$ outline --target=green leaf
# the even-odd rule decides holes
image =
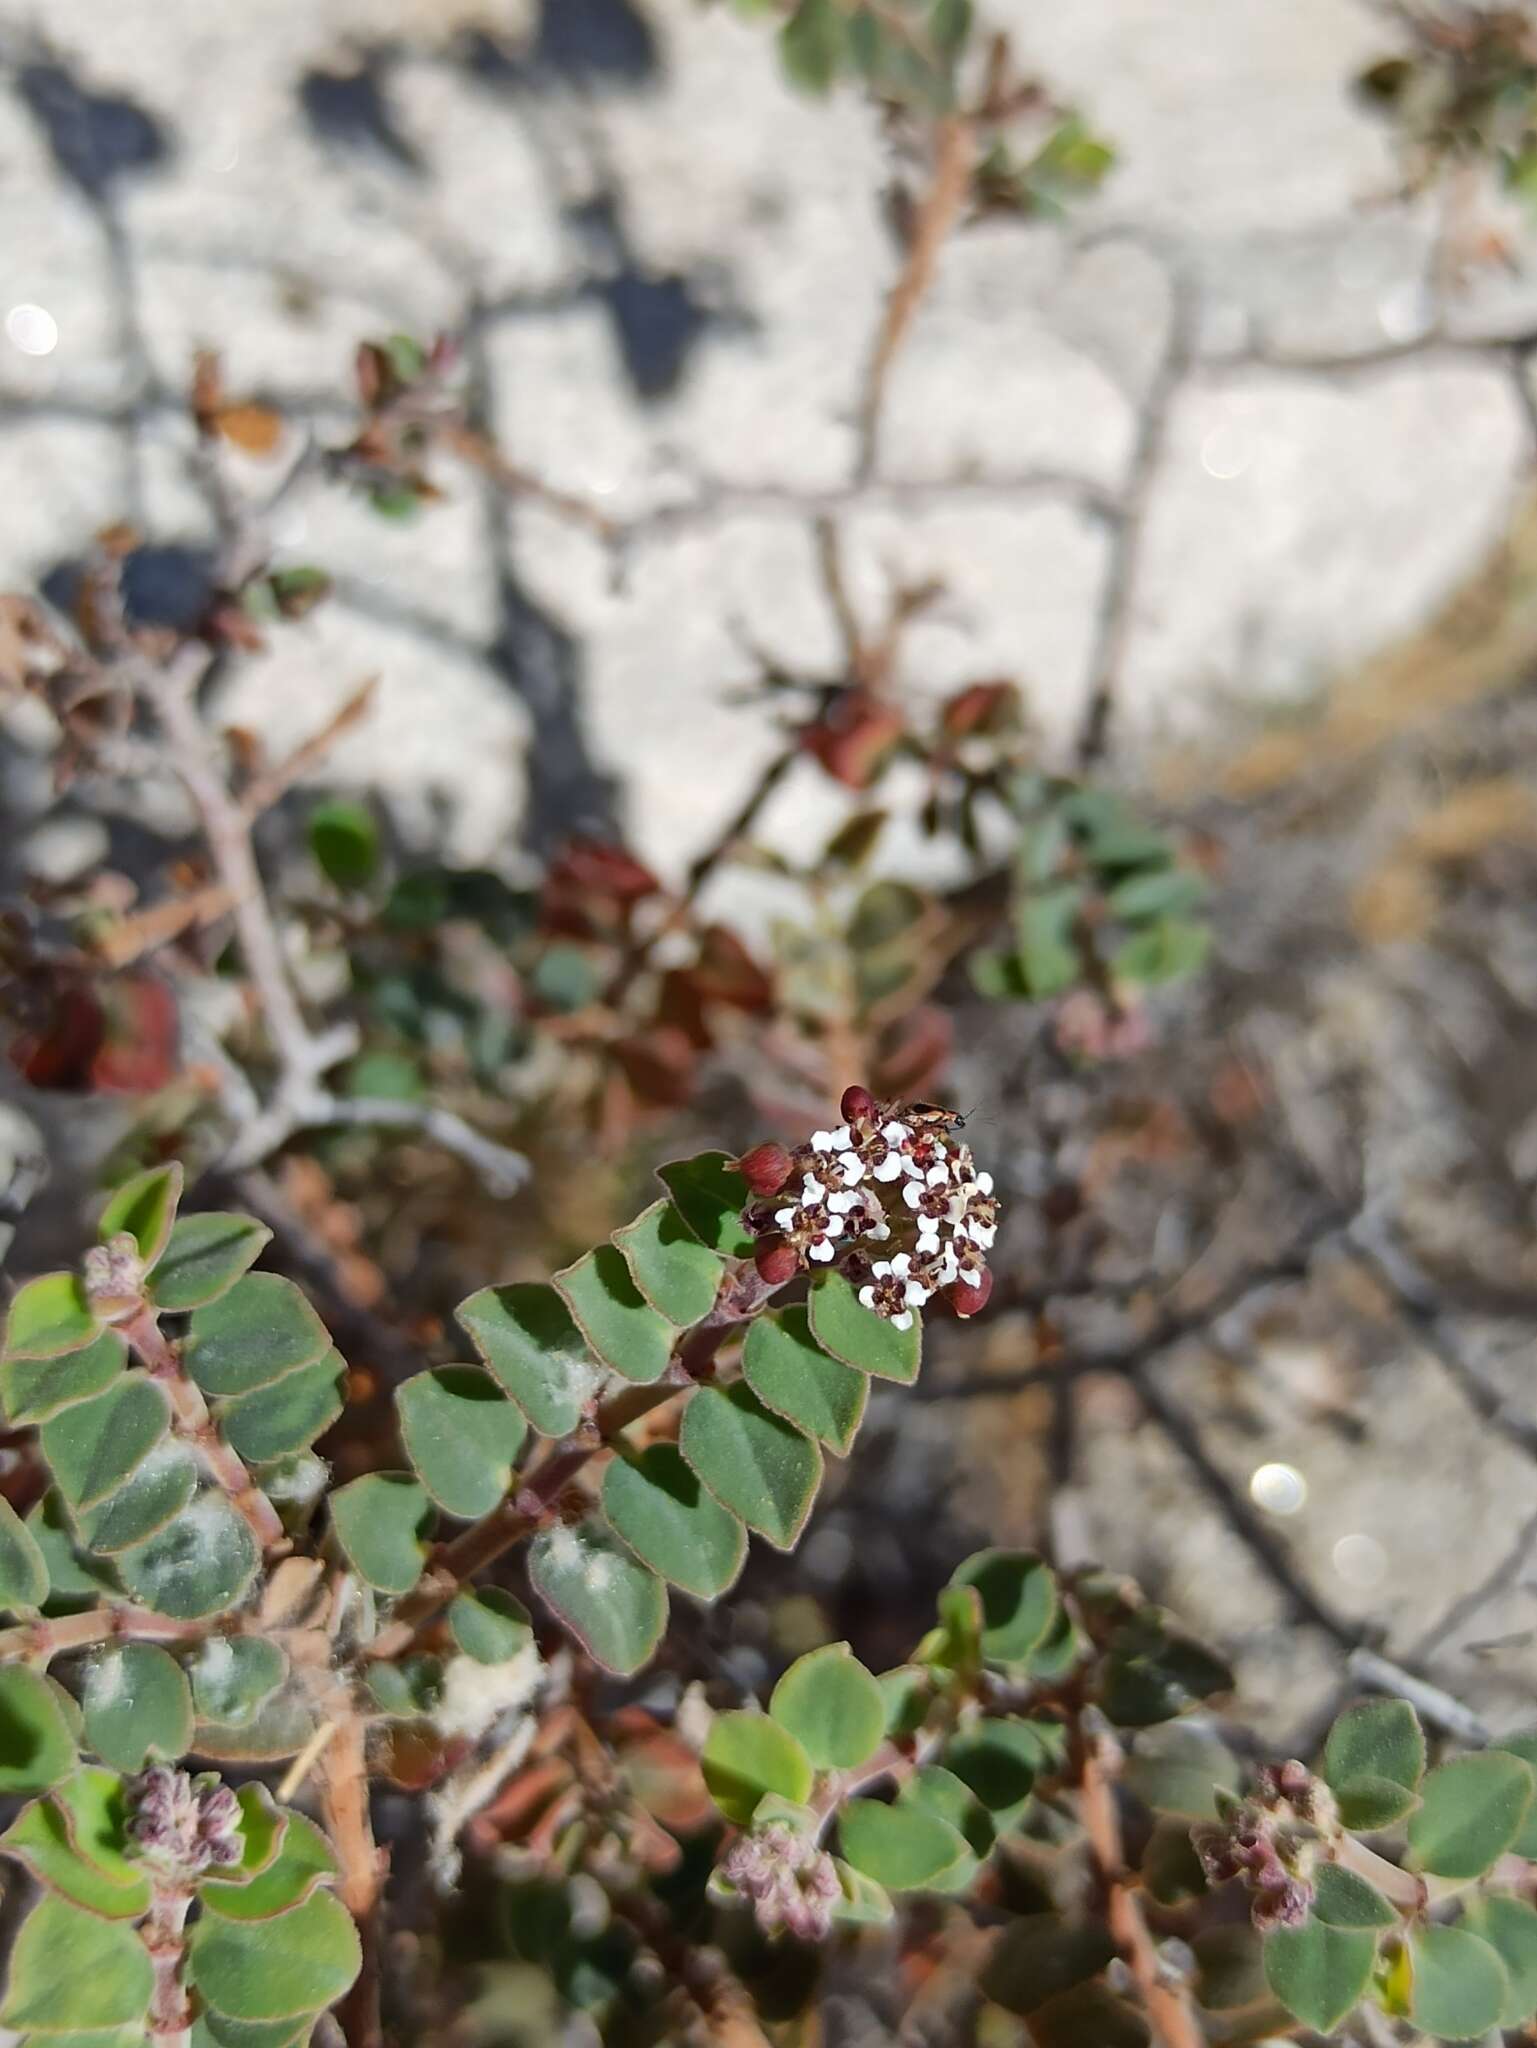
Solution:
[[[197,1489],[198,1465],[190,1451],[173,1439],[164,1439],[134,1468],[123,1485],[94,1507],[79,1511],[76,1520],[81,1541],[91,1552],[110,1555],[144,1542],[186,1507]]]
[[[534,1640],[528,1611],[511,1595],[495,1587],[469,1588],[457,1595],[448,1608],[446,1617],[451,1636],[461,1652],[480,1664],[495,1665],[513,1659]]]
[[[1372,1932],[1335,1929],[1314,1917],[1297,1929],[1277,1929],[1266,1937],[1264,1952],[1265,1978],[1273,1994],[1298,2020],[1322,2033],[1330,2033],[1354,2007],[1369,1983],[1376,1951],[1376,1937]]]
[[[488,1367],[537,1432],[550,1437],[566,1436],[578,1426],[586,1405],[596,1397],[602,1376],[563,1299],[548,1285],[520,1284],[481,1290],[460,1304],[455,1314]]]
[[[614,1233],[613,1239],[640,1294],[671,1324],[683,1329],[701,1320],[712,1310],[724,1271],[723,1261],[692,1234],[675,1204],[664,1197],[651,1205],[633,1223]]]
[[[1007,1924],[983,1971],[981,1985],[985,1995],[1006,2010],[1027,2017],[1051,1999],[1100,1975],[1116,1953],[1114,1944],[1102,1926],[1075,1923],[1055,1912],[1027,1914]]]
[[[885,1731],[888,1736],[899,1738],[916,1733],[923,1724],[934,1697],[934,1686],[929,1673],[918,1665],[903,1665],[878,1675],[877,1682],[882,1692],[885,1715]]]
[[[1140,1736],[1123,1772],[1124,1782],[1133,1793],[1155,1812],[1178,1813],[1199,1821],[1217,1818],[1216,1790],[1236,1792],[1240,1781],[1238,1764],[1212,1728],[1188,1721],[1175,1721],[1158,1727]]]
[[[685,1409],[679,1437],[680,1452],[715,1498],[777,1548],[792,1550],[810,1512],[823,1469],[819,1448],[763,1405],[749,1387],[739,1381],[726,1388],[707,1386],[696,1391]]]
[[[216,1396],[239,1396],[272,1384],[290,1373],[319,1361],[332,1348],[329,1334],[304,1295],[294,1284],[278,1275],[247,1273],[217,1299],[192,1313],[184,1346],[184,1362],[189,1373],[205,1393]]]
[[[1016,907],[1015,920],[1019,962],[1030,995],[1039,1001],[1061,993],[1083,978],[1083,960],[1072,936],[1075,921],[1084,902],[1085,890],[1080,883],[1065,883],[1025,896]]]
[[[41,1674],[21,1665],[0,1667],[0,1795],[28,1794],[46,1791],[74,1769],[77,1759],[75,1741],[56,1690]]]
[[[435,1515],[430,1497],[421,1482],[405,1473],[375,1472],[351,1482],[329,1496],[333,1530],[351,1565],[365,1582],[381,1592],[398,1595],[410,1591],[422,1573]]]
[[[183,1188],[183,1167],[177,1161],[135,1175],[120,1186],[108,1200],[99,1219],[98,1236],[103,1243],[124,1232],[133,1238],[143,1265],[152,1267],[166,1248]]]
[[[202,1881],[199,1895],[207,1910],[228,1919],[250,1922],[269,1920],[294,1908],[312,1895],[320,1885],[338,1876],[338,1862],[324,1834],[302,1815],[288,1810],[275,1857],[259,1874],[227,1882],[212,1874]]]
[[[1105,1981],[1093,1980],[1058,1995],[1032,2014],[1028,2028],[1033,2048],[1149,2048],[1151,2034],[1141,2014],[1110,1990]]]
[[[907,1384],[917,1379],[921,1353],[921,1319],[915,1311],[912,1324],[905,1332],[862,1306],[851,1284],[839,1273],[821,1273],[813,1283],[809,1300],[809,1323],[812,1336],[832,1357],[861,1372]]]
[[[320,802],[310,813],[308,823],[309,846],[316,861],[327,878],[344,891],[365,888],[376,874],[381,853],[377,822],[368,806],[355,800],[336,798]]]
[[[61,1272],[43,1276],[20,1287],[12,1302],[6,1328],[5,1355],[7,1359],[60,1357],[79,1350],[96,1338],[99,1326],[78,1274]]]
[[[966,1734],[951,1739],[942,1753],[941,1762],[973,1792],[1000,1830],[1012,1824],[1024,1810],[1038,1773],[1051,1769],[1051,1761],[1033,1724],[1016,1719],[1002,1718],[985,1721]]]
[[[102,1393],[65,1409],[42,1426],[39,1445],[63,1496],[77,1513],[107,1499],[166,1435],[170,1424],[170,1402],[163,1388],[138,1370],[121,1375]]]
[[[43,1885],[87,1911],[106,1919],[134,1920],[149,1910],[150,1886],[142,1872],[129,1871],[124,1881],[115,1880],[76,1849],[64,1808],[53,1797],[29,1803],[0,1840],[0,1849],[17,1860]]]
[[[259,1557],[250,1529],[220,1493],[208,1491],[196,1497],[186,1510],[147,1542],[119,1556],[116,1566],[125,1584],[140,1599],[160,1613],[179,1620],[198,1620],[227,1610],[242,1597],[258,1569]]]
[[[321,1889],[284,1917],[280,1934],[262,1922],[239,1922],[221,1913],[207,1913],[192,1929],[189,1944],[190,1977],[197,1990],[216,2012],[237,2020],[267,2020],[315,2012],[329,2006],[348,1989],[356,1977],[362,1960],[358,1938],[350,1913],[329,1893]]]
[[[13,1612],[39,1608],[48,1596],[49,1578],[44,1557],[33,1537],[9,1503],[0,1498],[0,1606]]]
[[[813,1782],[812,1763],[794,1736],[776,1720],[759,1712],[735,1711],[715,1715],[701,1753],[701,1768],[712,1799],[726,1817],[742,1826],[750,1825],[760,1800],[770,1795],[801,1805],[809,1797]]]
[[[1503,1895],[1485,1894],[1470,1901],[1464,1909],[1463,1924],[1498,1953],[1507,1973],[1508,1991],[1497,2023],[1501,2028],[1519,2028],[1537,2012],[1537,1912],[1527,1901]]]
[[[669,1608],[664,1583],[600,1523],[590,1520],[571,1527],[557,1527],[541,1532],[530,1546],[528,1570],[531,1586],[597,1662],[625,1677],[648,1661],[663,1633]]]
[[[724,1152],[708,1152],[660,1166],[657,1175],[669,1192],[688,1229],[707,1247],[728,1257],[750,1256],[755,1242],[741,1225],[741,1215],[751,1198],[749,1188]]]
[[[274,1384],[220,1404],[216,1416],[225,1439],[242,1459],[251,1464],[265,1464],[305,1449],[329,1428],[343,1410],[346,1364],[334,1348],[315,1363],[288,1374]]]
[[[1422,1805],[1408,1822],[1409,1865],[1447,1878],[1466,1879],[1482,1876],[1514,1842],[1533,1798],[1533,1774],[1527,1765],[1509,1753],[1492,1752],[1455,1758],[1432,1771],[1422,1783]]]
[[[487,1372],[471,1366],[449,1366],[417,1374],[396,1389],[396,1404],[403,1444],[411,1463],[438,1505],[449,1514],[468,1521],[488,1513],[505,1496],[512,1482],[513,1466],[527,1433],[525,1419]]]
[[[834,1857],[834,1863],[842,1890],[841,1899],[833,1905],[834,1922],[852,1925],[887,1925],[894,1919],[895,1909],[884,1888],[855,1870],[840,1858]]]
[[[870,1386],[869,1377],[825,1352],[812,1335],[807,1309],[801,1305],[759,1315],[750,1325],[743,1352],[743,1375],[763,1404],[842,1456],[848,1453],[864,1415]]]
[[[70,1405],[104,1391],[123,1369],[127,1354],[126,1343],[117,1330],[108,1328],[82,1349],[63,1358],[7,1359],[0,1367],[0,1394],[8,1421],[16,1427],[43,1422]]]
[[[148,1294],[160,1312],[187,1312],[207,1306],[227,1292],[252,1264],[273,1235],[267,1226],[238,1213],[204,1212],[179,1217],[171,1230],[167,1246],[149,1279]]]
[[[706,1491],[675,1445],[656,1442],[634,1457],[615,1456],[604,1473],[602,1505],[612,1527],[641,1560],[683,1590],[703,1600],[713,1600],[735,1583],[746,1557],[747,1539],[743,1524]]]
[[[96,1558],[79,1546],[66,1505],[57,1489],[52,1489],[27,1513],[26,1524],[44,1559],[50,1584],[49,1605],[70,1610],[95,1603],[99,1596],[121,1597],[124,1587],[108,1560]]]
[[[633,1382],[651,1384],[663,1374],[670,1360],[677,1331],[639,1294],[622,1254],[612,1245],[603,1245],[551,1277],[595,1355],[612,1369]]]
[[[1114,916],[1125,922],[1135,923],[1148,919],[1181,916],[1203,902],[1209,892],[1204,878],[1193,870],[1172,866],[1129,876],[1107,892],[1106,904]]]
[[[377,1661],[367,1669],[366,1684],[375,1701],[385,1714],[395,1719],[416,1720],[431,1715],[442,1699],[443,1675],[441,1659],[419,1654],[395,1662]]]
[[[1417,1794],[1387,1778],[1363,1776],[1338,1789],[1337,1802],[1342,1823],[1351,1831],[1366,1832],[1391,1827],[1416,1809],[1420,1802]]]
[[[1528,1764],[1537,1780],[1537,1729],[1501,1738],[1490,1746],[1498,1751],[1516,1756]],[[1537,1859],[1537,1799],[1534,1800],[1512,1845],[1513,1852],[1529,1860]]]
[[[1495,1949],[1465,1928],[1428,1924],[1410,1934],[1409,1949],[1412,1964],[1410,2016],[1414,2025],[1446,2041],[1478,2038],[1497,2025],[1511,1991],[1506,1969]]]
[[[297,2020],[290,2018],[269,2022],[241,2022],[207,2008],[194,2019],[191,2036],[191,2048],[302,2048],[310,2041],[312,2028],[318,2014],[306,2014]],[[102,2043],[99,2048],[111,2048],[111,2044]]]
[[[891,1891],[918,1889],[931,1883],[967,1852],[967,1843],[956,1829],[936,1815],[914,1806],[887,1806],[865,1797],[849,1801],[840,1811],[838,1826],[842,1856],[853,1868]]]
[[[994,1663],[1008,1664],[1023,1661],[1044,1639],[1057,1616],[1058,1600],[1054,1575],[1042,1559],[1032,1552],[989,1549],[968,1558],[952,1575],[951,1584],[975,1586],[982,1603],[983,1625],[980,1643],[985,1660]]]
[[[1262,1939],[1250,1924],[1213,1927],[1195,1935],[1192,1944],[1197,1966],[1194,1991],[1197,2002],[1208,2011],[1232,2011],[1251,2004],[1266,1996]]]
[[[846,1643],[824,1646],[797,1659],[781,1676],[770,1699],[770,1714],[796,1738],[816,1769],[848,1769],[863,1763],[878,1750],[885,1733],[885,1700],[876,1678],[852,1654]]]
[[[26,1918],[15,1941],[0,2025],[54,2035],[70,2030],[95,2031],[143,2024],[154,1989],[154,1972],[148,1951],[133,1928],[97,1917],[56,1896],[45,1896]]]
[[[1231,1690],[1234,1682],[1231,1670],[1212,1650],[1174,1625],[1161,1609],[1146,1606],[1113,1631],[1103,1662],[1100,1703],[1111,1722],[1123,1727],[1144,1727],[1171,1719],[1214,1694]]]
[[[848,46],[845,19],[836,0],[803,0],[778,33],[781,60],[788,78],[803,90],[822,95],[836,79],[846,59]]]
[[[220,1882],[243,1883],[268,1869],[278,1854],[291,1816],[290,1810],[279,1806],[265,1786],[258,1782],[250,1782],[240,1787],[236,1795],[241,1811],[241,1832],[242,1852],[239,1864],[224,1869],[219,1878]]]
[[[279,1644],[256,1635],[211,1636],[205,1640],[187,1667],[198,1719],[239,1724],[249,1721],[266,1698],[283,1682],[288,1672],[288,1660]]]
[[[1212,938],[1209,926],[1166,916],[1125,941],[1112,958],[1111,971],[1115,981],[1154,986],[1174,981],[1197,971],[1209,955]]]
[[[1312,1909],[1314,1917],[1327,1925],[1346,1930],[1373,1930],[1389,1928],[1398,1925],[1398,1917],[1390,1904],[1367,1880],[1335,1863],[1323,1863],[1314,1871],[1315,1896]]]
[[[193,1729],[192,1694],[181,1667],[165,1650],[151,1644],[129,1643],[98,1650],[87,1661],[82,1685],[86,1744],[110,1767],[129,1774],[140,1771],[151,1754],[169,1762],[180,1758],[191,1744]]]
[[[124,1782],[117,1772],[84,1765],[54,1789],[50,1799],[62,1816],[72,1849],[119,1889],[136,1890],[144,1878],[143,1865],[129,1856],[128,1811]]]
[[[1418,1788],[1425,1769],[1426,1752],[1424,1736],[1415,1712],[1407,1702],[1394,1699],[1372,1699],[1355,1704],[1336,1719],[1326,1740],[1322,1775],[1337,1794],[1359,1778],[1385,1779],[1412,1793]]]
[[[1165,1817],[1156,1822],[1142,1859],[1141,1875],[1149,1896],[1161,1905],[1175,1906],[1203,1896],[1208,1888],[1202,1867],[1191,1840],[1188,1821]]]

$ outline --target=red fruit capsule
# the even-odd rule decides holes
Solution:
[[[736,1161],[736,1168],[755,1195],[763,1197],[774,1196],[784,1186],[792,1171],[793,1160],[788,1148],[771,1140],[754,1147]]]
[[[878,1105],[868,1089],[854,1084],[845,1090],[841,1099],[840,1108],[843,1119],[847,1122],[872,1120],[876,1116]]]
[[[781,1240],[760,1240],[754,1249],[754,1261],[760,1278],[769,1286],[778,1287],[795,1278],[800,1269],[800,1259],[793,1247]]]
[[[958,1316],[964,1319],[976,1314],[986,1305],[993,1288],[993,1275],[990,1269],[981,1267],[978,1277],[978,1284],[973,1285],[964,1279],[955,1281],[945,1290],[946,1298]]]

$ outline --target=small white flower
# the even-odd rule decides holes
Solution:
[[[787,1207],[775,1212],[774,1220],[781,1230],[793,1227],[798,1212],[795,1207]]]
[[[887,1152],[877,1166],[873,1169],[875,1178],[883,1182],[889,1182],[899,1179],[909,1170],[910,1164],[899,1152],[894,1149]]]
[[[836,1168],[845,1187],[852,1187],[864,1177],[865,1165],[855,1152],[849,1151],[836,1154]]]
[[[813,1242],[808,1249],[808,1255],[811,1260],[825,1263],[831,1261],[835,1255],[835,1248],[831,1240],[832,1231],[827,1235]]]
[[[983,1195],[991,1195],[994,1187],[993,1176],[988,1172],[983,1172],[977,1176],[974,1185]]]
[[[957,1228],[957,1234],[964,1234],[982,1250],[990,1250],[994,1244],[997,1234],[997,1227],[984,1225],[974,1221],[961,1223]]]
[[[810,1142],[812,1150],[818,1153],[827,1153],[835,1149],[835,1135],[832,1131],[823,1130],[813,1132]]]
[[[889,1318],[893,1328],[904,1332],[913,1326],[913,1317],[910,1310],[905,1310]]]
[[[881,1127],[880,1135],[890,1146],[900,1146],[910,1135],[909,1127],[893,1119]]]
[[[827,1198],[827,1206],[830,1212],[837,1215],[846,1215],[862,1206],[862,1197],[858,1194],[846,1191],[839,1191],[830,1194]]]
[[[982,1276],[980,1269],[966,1267],[961,1270],[959,1278],[966,1284],[972,1287],[980,1287]]]
[[[868,1227],[864,1235],[876,1241],[888,1240],[891,1234],[890,1227],[883,1214],[878,1222]]]

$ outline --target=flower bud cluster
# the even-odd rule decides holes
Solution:
[[[168,1880],[190,1883],[209,1869],[226,1868],[240,1862],[243,1853],[242,1814],[234,1792],[210,1772],[195,1777],[169,1766],[154,1763],[127,1786],[129,1808],[127,1830],[138,1859]]]
[[[941,1292],[963,1316],[982,1308],[993,1284],[985,1258],[996,1240],[999,1207],[990,1174],[978,1171],[969,1146],[953,1135],[961,1120],[927,1105],[881,1104],[865,1088],[846,1089],[841,1104],[842,1122],[793,1149],[771,1142],[756,1147],[736,1163],[756,1198],[744,1212],[744,1226],[757,1238],[756,1263],[766,1281],[779,1286],[802,1271],[838,1261],[860,1285],[861,1303],[902,1330],[912,1326],[913,1311]],[[891,1246],[879,1259],[869,1253],[874,1245]]]
[[[808,1835],[784,1822],[774,1821],[740,1837],[729,1847],[721,1872],[736,1889],[752,1901],[755,1919],[766,1934],[783,1932],[808,1942],[824,1940],[831,1927],[832,1909],[842,1890],[832,1858]]]
[[[1216,1884],[1240,1877],[1252,1895],[1251,1916],[1257,1930],[1300,1926],[1306,1919],[1314,1897],[1313,1878],[1322,1838],[1338,1831],[1337,1809],[1330,1789],[1296,1760],[1261,1770],[1253,1798],[1220,1800],[1221,1819],[1192,1829],[1192,1841],[1210,1883]]]

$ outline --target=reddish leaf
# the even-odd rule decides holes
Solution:
[[[660,1025],[615,1043],[609,1051],[638,1097],[649,1106],[682,1107],[690,1100],[697,1056],[686,1036],[674,1026]]]
[[[750,1012],[763,1012],[773,1007],[774,985],[771,977],[756,961],[740,938],[726,926],[712,923],[702,934],[699,956],[689,977],[702,1000]]]
[[[177,1002],[170,986],[155,975],[122,976],[106,984],[103,992],[107,1026],[106,1039],[91,1067],[91,1084],[106,1092],[141,1093],[164,1087],[179,1070]]]
[[[219,406],[212,415],[211,424],[217,433],[244,453],[259,457],[270,455],[280,443],[284,429],[282,416],[271,408],[260,404],[248,402]]]
[[[905,732],[904,721],[896,710],[861,688],[847,688],[831,700],[818,719],[800,730],[799,745],[813,756],[834,779],[853,789],[867,788]]]
[[[931,1088],[948,1061],[953,1041],[953,1021],[936,1007],[924,1005],[908,1013],[889,1032],[876,1063],[875,1082],[882,1097],[918,1097]]]
[[[1006,680],[972,683],[946,701],[941,716],[942,729],[951,739],[977,735],[993,736],[1017,731],[1022,723],[1022,702],[1016,685]]]

